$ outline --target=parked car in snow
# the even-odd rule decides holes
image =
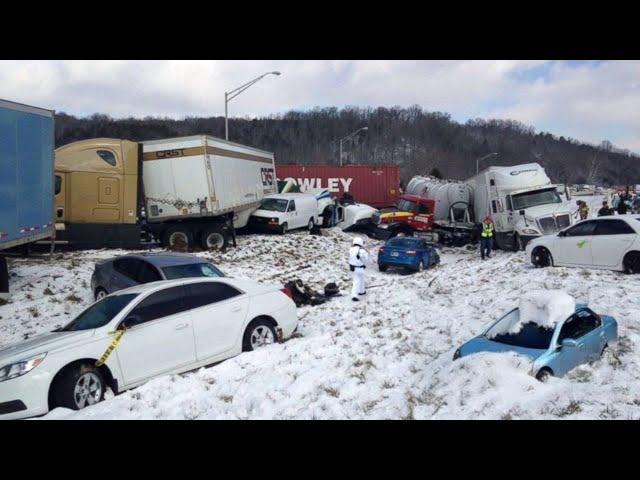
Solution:
[[[425,239],[417,237],[395,237],[388,240],[378,251],[378,267],[380,271],[384,272],[390,267],[402,267],[416,271],[421,271],[439,263],[440,259],[437,250],[432,246]]]
[[[577,266],[599,268],[623,271],[629,273],[640,273],[640,215],[616,215],[605,216],[584,220],[553,235],[544,236],[533,240],[527,245],[526,254],[532,264],[538,267],[557,266]]]
[[[111,293],[133,286],[157,281],[196,277],[223,277],[224,275],[219,269],[210,263],[193,255],[176,253],[142,253],[116,257],[97,263],[91,278],[91,286],[95,299],[99,300]]]
[[[550,376],[561,376],[580,364],[598,359],[609,345],[617,340],[617,322],[613,317],[596,314],[584,304],[570,304],[568,308],[557,310],[541,318],[531,314],[531,308],[522,305],[512,310],[494,323],[482,333],[464,344],[455,351],[453,360],[480,352],[514,352],[529,358],[532,362],[530,373],[543,382]],[[549,299],[545,293],[539,297],[544,302]]]
[[[285,193],[265,196],[257,210],[252,213],[249,222],[250,227],[259,230],[275,231],[283,234],[290,230],[301,228],[306,228],[310,230],[316,225],[320,223],[318,200],[314,194],[300,193]]]
[[[250,351],[291,335],[297,326],[296,307],[288,292],[279,285],[265,285],[249,281],[224,278],[195,278],[165,281],[135,286],[110,295],[91,305],[65,327],[0,349],[0,419],[20,418],[44,414],[54,407],[64,407],[77,410],[101,401],[108,387],[116,393],[135,387],[157,376],[184,372],[227,359],[244,351]],[[102,358],[105,351],[115,340],[114,333],[122,336],[108,358]]]

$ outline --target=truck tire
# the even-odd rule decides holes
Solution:
[[[204,250],[223,250],[228,246],[229,240],[229,236],[227,230],[221,225],[217,225],[206,228],[201,235],[201,245]]]
[[[163,236],[163,246],[171,250],[179,250],[190,251],[194,244],[194,240],[193,233],[188,226],[176,225],[166,230]]]

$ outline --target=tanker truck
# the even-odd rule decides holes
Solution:
[[[473,189],[473,206],[476,220],[480,221],[487,215],[491,215],[495,225],[495,236],[494,241],[497,247],[503,249],[523,250],[531,239],[544,235],[553,234],[572,224],[572,216],[567,204],[563,201],[558,193],[556,184],[552,184],[543,167],[537,163],[530,163],[512,166],[491,166],[465,182]]]
[[[474,220],[473,211],[471,207],[473,202],[473,189],[467,184],[455,181],[438,179],[434,177],[415,176],[409,182],[397,205],[397,210],[380,214],[377,218],[380,229],[389,231],[389,236],[404,234],[424,236],[443,244],[460,246],[475,241],[478,235],[478,226]]]

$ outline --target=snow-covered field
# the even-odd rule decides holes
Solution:
[[[345,259],[353,236],[332,228],[319,237],[299,232],[284,236],[258,235],[238,237],[238,248],[223,253],[202,253],[229,275],[282,283],[298,277],[320,291],[327,282],[336,281],[345,295],[320,306],[299,308],[300,328],[295,338],[188,374],[165,376],[79,412],[58,409],[43,418],[86,419],[100,418],[145,419],[453,419],[556,419],[640,418],[640,277],[605,271],[562,268],[534,269],[520,253],[496,251],[490,260],[481,261],[477,252],[464,249],[441,249],[442,265],[418,274],[382,273],[371,267],[367,271],[368,293],[366,301],[354,304],[349,298],[350,276]],[[517,355],[481,354],[452,361],[454,349],[479,332],[489,322],[516,306],[522,293],[541,289],[563,289],[580,302],[588,302],[596,312],[611,314],[618,320],[620,341],[603,360],[574,369],[568,376],[540,383],[528,374],[528,362]],[[61,326],[93,301],[88,285],[95,261],[125,252],[100,250],[57,254],[11,260],[12,302],[0,307],[0,346]],[[376,252],[380,242],[367,240],[370,251]]]

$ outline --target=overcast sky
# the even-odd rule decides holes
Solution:
[[[224,93],[267,71],[282,71],[282,76],[268,76],[229,103],[230,116],[257,116],[322,106],[407,106],[418,104],[428,110],[447,112],[457,121],[464,122],[473,117],[515,119],[535,127],[536,131],[545,131],[594,143],[607,139],[617,146],[640,153],[640,62],[633,61],[271,61],[0,61],[0,98],[52,109],[80,116],[103,112],[113,117],[167,116],[175,117],[224,115]]]

